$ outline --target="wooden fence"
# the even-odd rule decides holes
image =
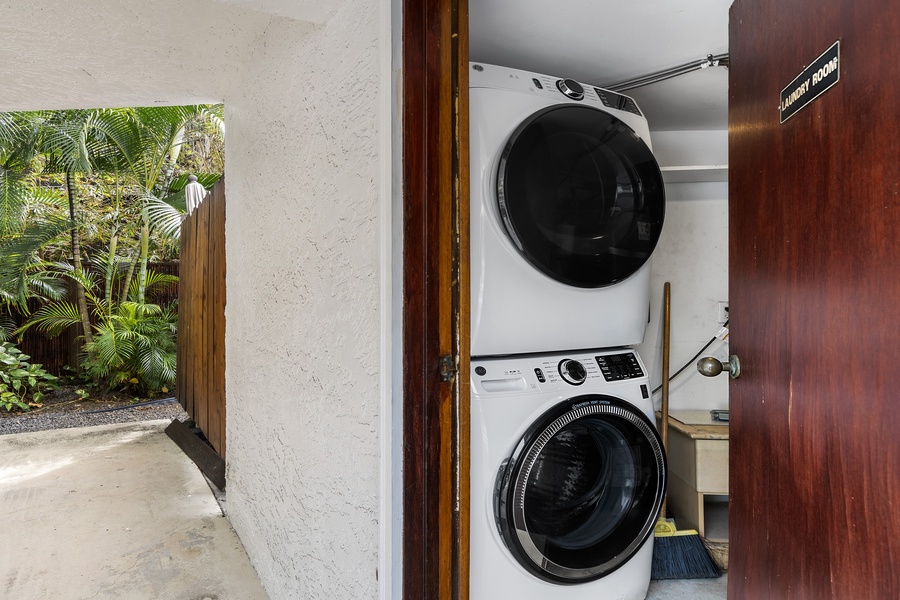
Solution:
[[[225,190],[223,177],[194,212],[183,222],[181,230],[181,268],[179,286],[178,350],[176,397],[219,455],[225,458],[225,349],[224,345],[225,317]]]

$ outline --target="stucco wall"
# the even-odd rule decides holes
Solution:
[[[379,418],[392,418],[378,409],[391,378],[380,357],[389,353],[388,337],[379,334],[390,326],[385,262],[390,216],[389,203],[378,203],[390,192],[390,144],[383,132],[390,85],[384,76],[383,48],[391,43],[379,38],[387,0],[221,0],[85,0],[81,2],[24,0],[2,3],[0,42],[7,59],[0,64],[0,110],[226,102],[227,274],[228,512],[272,598],[372,598],[378,596],[379,541],[391,537],[379,512],[379,500],[390,503],[390,469],[381,469],[380,452],[389,453],[389,431],[380,436]],[[271,14],[313,18],[315,25]]]
[[[650,370],[653,388],[661,383],[662,297],[664,282],[672,283],[670,373],[674,374],[722,328],[718,321],[718,301],[728,301],[728,194],[727,181],[674,183],[666,185],[667,211],[663,232],[653,256],[651,307],[651,320],[644,339],[638,350]],[[676,131],[652,132],[653,150],[662,166],[694,166],[727,165],[727,131]],[[673,410],[728,408],[728,377],[707,378],[700,376],[692,363],[670,386],[670,405]],[[704,355],[728,359],[728,344],[716,341]],[[654,397],[657,404],[661,399],[658,392]]]
[[[227,141],[227,286],[226,373],[228,400],[228,513],[272,598],[372,598],[378,596],[379,492],[380,272],[381,258],[379,188],[381,184],[380,127],[379,1],[349,0],[322,26],[275,18],[247,57],[243,78],[226,99]]]
[[[0,49],[4,60],[0,62],[0,110],[58,109],[222,102],[226,87],[233,83],[242,67],[246,54],[272,16],[264,13],[214,3],[210,0],[80,0],[76,2],[60,2],[56,0],[11,0],[0,3]]]

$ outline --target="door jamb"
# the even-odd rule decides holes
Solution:
[[[429,600],[468,599],[469,365],[468,198],[468,0],[403,0],[403,131],[403,335],[402,339],[403,433],[403,598]],[[449,381],[443,381],[439,368],[441,356],[453,359]]]

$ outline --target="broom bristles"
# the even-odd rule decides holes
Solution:
[[[684,534],[680,534],[663,537],[655,537],[652,561],[651,579],[657,580],[672,579],[694,579],[719,577],[721,573],[697,534]]]

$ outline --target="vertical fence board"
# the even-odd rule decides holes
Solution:
[[[193,414],[192,378],[190,378],[192,349],[190,342],[192,322],[189,316],[192,303],[193,288],[196,280],[193,256],[193,251],[195,218],[187,218],[181,226],[181,241],[180,254],[182,266],[180,282],[181,288],[181,296],[179,300],[179,319],[177,355],[179,364],[177,374],[178,383],[176,396],[188,414]]]
[[[225,287],[225,216],[226,209],[224,198],[216,200],[211,206],[212,215],[211,222],[211,265],[210,280],[213,291],[209,307],[211,315],[215,316],[211,324],[211,366],[209,370],[211,377],[209,390],[212,401],[209,408],[210,430],[214,438],[210,442],[225,456],[225,404],[224,400],[225,364],[224,331]],[[218,187],[216,192],[221,194],[224,190]]]
[[[225,225],[225,199],[223,178],[182,225],[178,353],[178,400],[223,459],[225,455],[225,418],[224,343],[225,263],[224,241]]]
[[[211,301],[214,294],[214,284],[211,279],[212,271],[212,248],[214,244],[214,232],[212,214],[213,201],[207,203],[203,215],[203,221],[206,229],[209,233],[204,239],[204,252],[205,256],[203,280],[207,283],[203,286],[203,310],[202,353],[204,368],[202,373],[203,377],[204,431],[211,442],[216,436],[211,418],[213,398],[211,391],[213,378],[212,373],[213,360],[212,345],[212,324],[214,320],[211,308]]]
[[[206,345],[206,332],[207,320],[206,299],[208,295],[208,275],[209,211],[210,202],[203,202],[197,209],[198,214],[196,244],[197,252],[196,256],[198,271],[197,275],[199,284],[195,289],[195,299],[198,310],[193,316],[197,323],[194,333],[195,352],[193,356],[194,369],[193,374],[195,389],[195,420],[199,428],[205,432],[209,430],[208,416],[207,373],[205,366],[209,360]]]

